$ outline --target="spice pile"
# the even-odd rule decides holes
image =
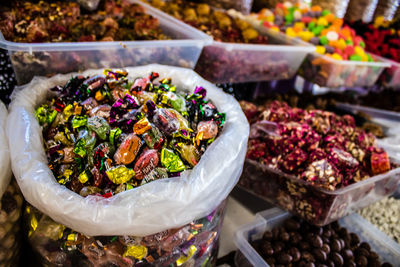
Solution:
[[[378,254],[371,249],[370,245],[366,242],[361,242],[357,234],[351,233],[345,228],[340,226],[338,222],[334,222],[323,227],[314,226],[294,217],[284,221],[282,225],[265,232],[261,240],[253,242],[252,245],[265,260],[269,265],[274,266],[281,264],[287,266],[383,266],[388,267],[392,266],[389,262],[381,263]]]
[[[292,108],[284,102],[273,101],[260,109],[250,103],[242,102],[242,108],[251,124],[250,139],[248,149],[247,158],[260,162],[271,168],[278,169],[286,173],[293,175],[318,187],[330,190],[335,190],[378,174],[389,171],[392,167],[387,153],[375,145],[375,137],[371,134],[366,133],[356,127],[354,118],[350,115],[340,116],[330,112],[319,110],[304,110],[297,108]]]
[[[11,8],[3,7],[0,16],[0,29],[6,40],[16,42],[38,43],[47,42],[73,42],[138,40],[150,40],[169,39],[163,33],[159,25],[158,19],[146,14],[140,5],[124,0],[119,1],[107,0],[94,12],[89,12],[81,9],[78,3],[68,1],[50,3],[42,1],[37,3],[26,1],[16,1]]]
[[[36,109],[36,116],[43,129],[43,135],[50,168],[58,182],[82,196],[95,195],[107,197],[159,179],[178,176],[181,171],[194,167],[209,144],[213,142],[220,131],[225,119],[225,114],[219,113],[215,106],[206,99],[206,89],[197,86],[193,94],[176,92],[176,88],[168,78],[159,79],[159,75],[153,72],[148,77],[138,78],[132,81],[127,78],[128,72],[105,70],[103,75],[88,77],[78,76],[73,78],[65,85],[52,88],[59,95]]]

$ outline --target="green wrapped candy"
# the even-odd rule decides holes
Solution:
[[[152,181],[154,181],[160,179],[168,178],[168,173],[166,169],[162,168],[155,168],[148,174],[143,178],[141,185],[143,185]]]
[[[36,109],[35,114],[36,117],[40,124],[41,125],[47,124],[51,124],[53,122],[57,115],[57,111],[49,108],[50,107],[46,104],[43,105]]]
[[[87,121],[87,124],[88,128],[96,133],[100,138],[100,139],[105,140],[107,137],[107,135],[110,131],[110,127],[106,120],[104,118],[96,116],[92,116],[94,117],[90,117]]]
[[[73,152],[78,155],[82,157],[84,157],[93,150],[94,147],[96,143],[96,140],[95,133],[91,131],[84,129],[79,132],[78,139],[76,143],[75,144]]]
[[[161,103],[162,103],[169,106],[173,108],[184,115],[187,114],[186,100],[183,97],[170,91],[165,93],[161,96]]]
[[[123,131],[119,128],[115,128],[115,129],[110,130],[109,140],[111,144],[111,145],[115,145],[116,143],[116,141],[122,132]]]
[[[160,130],[156,127],[153,124],[152,127],[150,130],[143,134],[143,136],[142,136],[148,147],[153,148],[151,149],[160,147],[164,139],[162,134]]]
[[[113,167],[106,171],[106,174],[110,180],[111,181],[116,184],[120,184],[128,182],[135,174],[134,170],[130,169],[123,165],[121,165],[119,166]]]
[[[74,117],[72,121],[72,128],[74,129],[84,126],[86,126],[87,122],[87,116],[85,115],[82,116],[78,115]]]
[[[175,154],[172,150],[165,148],[163,148],[161,152],[161,163],[164,167],[168,169],[169,172],[179,172],[184,170],[185,168],[185,166],[183,162],[179,156]]]

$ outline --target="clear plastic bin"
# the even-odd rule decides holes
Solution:
[[[299,74],[309,81],[324,87],[355,87],[370,86],[374,85],[383,70],[391,65],[386,59],[373,55],[379,61],[375,62],[366,62],[342,60],[336,60],[324,55],[319,54],[315,52],[315,46],[307,42],[305,42],[297,38],[292,38],[281,32],[275,32],[266,28],[253,20],[247,17],[246,20],[259,31],[269,35],[279,42],[299,46],[308,46],[314,48],[306,57],[299,69]]]
[[[303,218],[309,222],[316,225],[322,226],[345,216],[355,211],[394,193],[400,181],[400,168],[394,169],[386,173],[374,176],[362,181],[358,182],[337,190],[331,191],[313,186],[312,184],[296,177],[268,167],[253,160],[246,159],[242,175],[239,182],[239,186],[243,189],[256,195],[270,202]]]
[[[233,82],[237,83],[246,82],[288,79],[294,76],[307,53],[314,51],[315,47],[305,46],[294,46],[287,43],[283,43],[272,35],[266,32],[259,32],[268,36],[269,45],[252,44],[230,43],[215,41],[210,44],[205,46],[194,70],[204,78],[214,83],[224,83]],[[171,16],[161,11],[157,11],[163,13],[163,16]],[[146,8],[150,5],[143,4]]]
[[[249,266],[265,267],[269,266],[250,244],[250,242],[261,239],[264,232],[280,225],[283,221],[292,215],[277,208],[273,208],[257,214],[255,220],[248,224],[241,226],[235,233],[234,241],[239,250],[236,254],[235,259],[236,266],[246,267]],[[380,260],[383,261],[389,262],[395,265],[399,263],[400,255],[400,246],[370,223],[357,214],[353,214],[339,220],[339,224],[350,232],[356,233],[362,242],[366,242],[370,244],[372,250],[376,252],[380,256]]]
[[[5,40],[0,32],[0,47],[9,51],[11,60],[16,76],[19,85],[27,83],[35,76],[50,76],[61,73],[66,73],[84,70],[94,68],[117,68],[155,63],[184,67],[193,69],[203,48],[204,44],[211,42],[211,38],[207,35],[181,22],[151,8],[145,8],[147,13],[157,18],[164,33],[172,38],[172,40],[134,41],[94,42],[37,43],[18,43]],[[132,1],[140,4],[142,3],[138,1]]]
[[[392,65],[384,70],[378,80],[382,83],[381,84],[388,88],[400,89],[400,63],[394,61],[389,59],[385,59]]]

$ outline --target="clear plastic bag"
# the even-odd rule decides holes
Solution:
[[[341,18],[343,18],[345,14],[349,0],[313,0],[312,3],[312,5],[318,5],[322,7],[323,9],[327,9],[338,17]]]
[[[19,258],[19,249],[21,244],[20,227],[20,222],[21,208],[23,200],[17,184],[13,179],[10,184],[11,174],[11,170],[9,154],[8,144],[5,132],[5,126],[8,113],[4,104],[0,101],[0,169],[2,170],[0,173],[0,266],[16,266]]]
[[[218,252],[218,241],[224,215],[225,205],[225,200],[212,212],[207,216],[175,229],[170,229],[151,235],[143,237],[126,236],[105,236],[91,237],[76,232],[58,223],[31,206],[27,206],[24,217],[24,221],[28,231],[28,239],[33,249],[39,256],[41,264],[45,266],[118,266],[122,267],[137,266],[214,266]]]
[[[51,78],[36,78],[22,90],[14,93],[7,124],[7,130],[10,146],[13,147],[11,154],[13,171],[24,197],[29,203],[54,220],[88,236],[113,235],[124,235],[145,236],[184,225],[207,214],[226,198],[237,182],[242,171],[244,158],[246,153],[249,125],[237,101],[214,85],[206,81],[189,69],[154,64],[135,68],[126,68],[131,78],[145,76],[153,71],[159,73],[161,77],[170,77],[179,90],[185,89],[193,91],[197,85],[207,89],[207,95],[213,102],[220,112],[226,113],[226,120],[221,134],[208,148],[197,165],[192,170],[183,172],[180,177],[159,180],[118,194],[110,198],[99,198],[94,196],[85,198],[58,184],[47,164],[47,158],[43,148],[42,131],[34,115],[34,108],[43,102],[52,87],[65,83],[73,74],[55,76]],[[84,75],[100,74],[103,70],[87,70]]]
[[[377,16],[382,16],[387,20],[392,20],[394,17],[396,10],[397,9],[399,5],[398,0],[379,0],[378,5],[377,3],[376,9],[374,13],[374,18],[379,17]]]
[[[345,15],[345,19],[349,21],[353,21],[362,20],[365,22],[369,22],[372,20],[374,12],[376,8],[378,0],[350,0],[348,4],[347,10]]]

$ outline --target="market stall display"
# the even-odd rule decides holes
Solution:
[[[362,38],[356,35],[355,31],[347,26],[343,26],[343,20],[337,17],[328,10],[324,10],[319,6],[314,6],[310,7],[305,3],[293,5],[289,4],[279,4],[272,10],[265,9],[256,14],[252,14],[245,17],[246,20],[261,31],[273,33],[279,38],[298,45],[311,45],[316,47],[315,52],[308,55],[300,68],[299,73],[306,79],[321,86],[332,87],[347,86],[345,87],[368,86],[373,85],[385,67],[391,66],[390,64],[364,51],[365,44]]]
[[[237,266],[263,266],[297,264],[297,266],[317,266],[321,264],[328,266],[396,266],[400,253],[400,246],[358,215],[353,214],[323,227],[311,225],[277,208],[273,208],[260,213],[253,222],[243,226],[235,233],[235,242],[239,249],[234,260]]]
[[[121,76],[124,72],[108,72],[109,80],[92,79],[90,83],[76,88],[72,97],[78,103],[93,93],[95,98],[102,96],[109,86],[115,85],[112,90],[121,93],[126,92],[122,96],[106,94],[104,99],[97,99],[98,103],[106,102],[109,97],[116,97],[116,105],[109,110],[109,115],[104,108],[90,109],[99,117],[117,115],[115,123],[128,119],[139,122],[134,116],[128,117],[137,111],[129,105],[135,102],[144,101],[146,93],[140,89],[160,85],[154,94],[169,95],[160,102],[154,99],[158,106],[152,105],[146,106],[140,111],[154,114],[149,120],[160,129],[165,137],[159,161],[163,167],[168,169],[168,174],[175,172],[175,177],[155,180],[131,189],[126,185],[126,191],[113,194],[113,182],[121,184],[128,182],[134,184],[139,176],[128,181],[126,175],[136,172],[134,166],[138,163],[122,163],[133,158],[132,153],[137,147],[134,138],[120,136],[114,139],[115,148],[124,150],[106,159],[107,150],[98,151],[101,161],[104,165],[100,167],[105,186],[99,196],[96,191],[84,197],[61,185],[48,165],[60,157],[61,150],[49,162],[43,146],[42,130],[37,119],[51,120],[54,110],[36,110],[51,96],[57,95],[48,89],[69,84],[66,89],[76,81],[77,74],[59,75],[49,78],[37,78],[18,93],[10,106],[10,114],[8,120],[9,143],[14,147],[11,155],[14,172],[26,201],[56,222],[87,236],[146,236],[181,227],[210,214],[219,204],[223,202],[238,180],[245,155],[249,128],[246,120],[236,100],[201,78],[191,70],[169,66],[149,65],[144,67],[127,68],[128,80],[135,81],[129,85],[127,92],[123,86],[128,81]],[[215,109],[226,114],[224,124],[219,136],[215,139],[192,169],[182,170],[192,162],[176,150],[172,143],[166,144],[175,133],[175,138],[185,144],[193,142],[199,147],[208,142],[211,133],[204,129],[210,129],[200,121],[209,115],[213,117]],[[194,115],[199,124],[194,127],[197,139],[185,141],[184,131],[178,132],[184,121],[173,109],[162,108],[170,105],[179,110],[186,108],[186,119]],[[140,125],[132,124],[125,132],[132,132],[140,129],[145,133],[137,135],[144,149],[144,143],[156,145],[156,139],[146,123]],[[99,123],[92,123],[96,128],[91,135],[81,135],[82,139],[88,146],[94,135],[99,141],[102,135],[99,130],[104,126],[99,118]],[[74,129],[68,129],[72,134],[86,123],[80,115],[72,114],[68,121],[72,121]],[[141,170],[143,176],[156,161],[146,154]],[[168,93],[167,87],[173,90],[173,86],[167,83],[160,83],[166,78],[170,78],[176,88],[176,100],[171,102],[173,94]],[[70,178],[78,183],[86,175],[80,175],[84,170],[78,171],[74,169]],[[179,94],[186,92],[191,96],[190,101],[184,105],[179,99]],[[90,70],[80,74],[85,77],[102,74],[103,70]],[[95,102],[86,101],[86,108],[77,104],[72,111],[82,112]],[[207,90],[207,99],[213,102],[214,107],[210,106],[203,96],[206,92],[203,88]],[[120,162],[120,168],[110,168],[112,162]],[[90,122],[94,117],[87,117],[88,130],[92,127]],[[119,142],[129,140],[129,145],[119,146]],[[87,184],[94,182],[90,173],[85,172],[90,179]],[[85,156],[76,156],[78,165]],[[131,113],[124,117],[125,109],[131,109]],[[208,118],[216,123],[221,117]],[[22,137],[27,130],[29,138]],[[55,120],[64,118],[60,113]],[[188,149],[186,155],[191,155],[192,150]],[[143,137],[147,132],[152,138]],[[157,79],[157,83],[149,81],[153,78]],[[155,179],[156,174],[149,174]],[[76,144],[82,143],[76,139]],[[156,72],[160,78],[155,77]],[[92,165],[97,166],[97,161]]]
[[[324,225],[348,214],[354,210],[364,207],[394,192],[400,180],[400,169],[395,161],[382,149],[377,147],[374,136],[356,127],[354,118],[349,115],[339,116],[327,111],[317,110],[304,110],[297,108],[292,108],[283,102],[274,101],[258,108],[250,103],[242,102],[242,107],[251,124],[250,135],[247,157],[243,173],[239,185],[261,197],[317,225]]]
[[[5,132],[6,120],[8,112],[4,104],[0,101],[0,170],[1,168],[0,177],[0,266],[15,266],[18,264],[20,255],[21,241],[22,237],[20,228],[21,220],[20,221],[23,201],[21,193],[14,179],[12,179],[8,144],[7,137]]]
[[[208,80],[215,83],[240,82],[244,82],[266,80],[287,79],[293,76],[307,53],[313,51],[313,48],[302,46],[297,47],[288,45],[276,45],[278,44],[286,44],[267,34],[261,34],[248,23],[240,18],[233,17],[225,11],[217,10],[212,8],[206,4],[198,4],[180,0],[168,1],[153,0],[148,2],[152,5],[196,28],[210,35],[214,40],[213,44],[205,46],[194,70]]]
[[[143,8],[140,4],[125,0],[121,1],[107,0],[95,11],[84,11],[76,2],[34,3],[27,1],[15,2],[11,8],[2,7],[0,18],[0,47],[9,51],[14,70],[19,84],[24,84],[28,82],[36,75],[50,76],[59,73],[66,73],[74,71],[82,71],[89,68],[116,67],[116,68],[154,63],[166,64],[193,68],[196,63],[205,42],[210,41],[208,36],[185,25],[167,17]]]

